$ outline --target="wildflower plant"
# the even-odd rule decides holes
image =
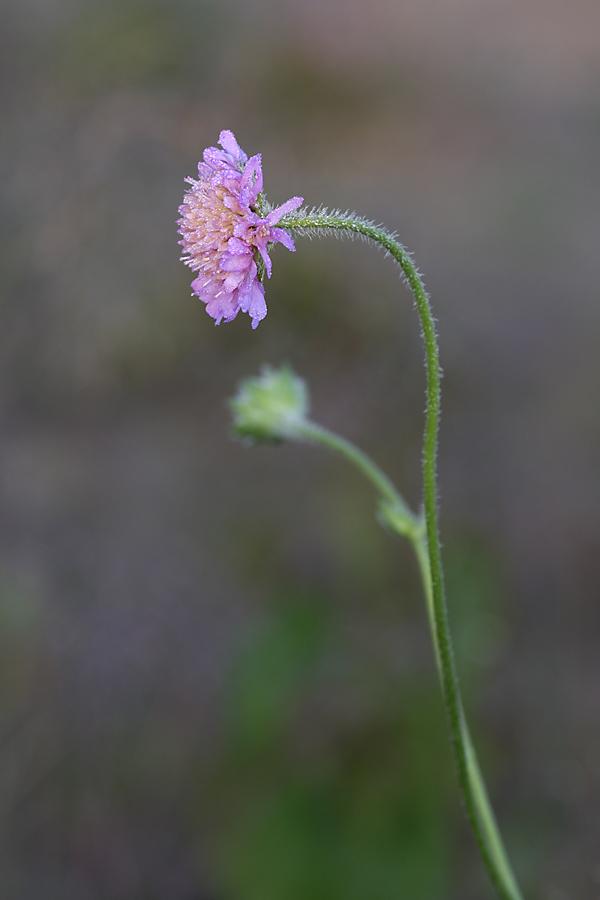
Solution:
[[[420,570],[458,780],[468,820],[487,871],[502,900],[523,900],[502,842],[465,717],[456,670],[447,613],[438,523],[436,459],[440,410],[440,369],[436,332],[427,293],[412,258],[393,233],[353,214],[301,208],[302,198],[296,197],[273,209],[264,196],[260,154],[248,159],[230,130],[220,132],[220,148],[207,148],[198,167],[199,179],[186,179],[192,187],[186,192],[178,220],[184,262],[198,274],[191,286],[217,324],[234,319],[239,311],[248,312],[254,329],[266,314],[263,280],[271,275],[270,250],[276,242],[295,251],[293,236],[360,236],[381,245],[397,263],[414,296],[424,340],[427,381],[427,400],[423,455],[423,511],[415,514],[386,474],[359,447],[309,419],[309,398],[305,383],[287,367],[276,369],[264,367],[258,377],[244,379],[231,403],[234,434],[252,443],[294,440],[321,445],[341,455],[360,470],[377,491],[379,519],[388,530],[410,541]]]

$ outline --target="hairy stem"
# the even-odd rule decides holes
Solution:
[[[373,485],[379,493],[386,506],[393,510],[400,521],[403,534],[411,534],[420,531],[420,521],[412,512],[401,495],[388,477],[369,456],[348,440],[309,420],[304,420],[293,428],[293,437],[322,445],[340,454],[357,467]]]
[[[331,214],[318,210],[314,212],[299,211],[282,220],[281,225],[300,235],[331,233],[360,235],[381,245],[398,263],[412,291],[419,314],[425,347],[427,379],[427,402],[423,457],[423,480],[426,539],[416,530],[412,533],[396,529],[412,540],[420,567],[428,606],[429,618],[449,724],[450,735],[458,777],[467,815],[488,873],[503,900],[521,900],[521,895],[509,863],[492,811],[465,720],[460,693],[448,620],[438,526],[436,458],[440,410],[440,370],[438,349],[434,322],[425,288],[411,257],[403,246],[387,231],[355,216]],[[383,476],[385,480],[382,496],[389,502],[392,498],[387,477]],[[360,454],[360,460],[353,459],[366,474],[364,454]],[[354,453],[348,453],[348,444],[344,441],[344,454],[351,459]],[[330,437],[329,446],[334,446]]]

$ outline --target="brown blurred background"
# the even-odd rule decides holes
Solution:
[[[310,447],[245,448],[229,439],[225,398],[263,363],[290,362],[311,385],[315,417],[370,451],[417,505],[424,383],[417,315],[391,261],[362,242],[300,241],[295,256],[277,247],[267,297],[269,316],[254,333],[246,316],[217,329],[189,290],[191,275],[180,263],[174,225],[186,175],[193,175],[202,150],[229,127],[249,154],[262,151],[267,194],[275,204],[301,193],[308,203],[348,208],[397,230],[423,270],[439,324],[445,395],[439,463],[450,613],[467,706],[507,845],[529,899],[600,899],[600,426],[600,261],[600,7],[595,0],[221,0],[5,0],[0,16],[2,250],[0,350],[0,897],[21,900],[472,900],[492,896],[459,808],[416,568],[408,551],[376,525],[372,493],[346,465]]]

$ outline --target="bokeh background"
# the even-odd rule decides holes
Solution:
[[[13,900],[472,900],[492,896],[459,807],[416,568],[408,550],[377,526],[372,493],[345,464],[311,447],[246,448],[230,439],[225,399],[263,363],[290,362],[310,383],[315,418],[358,442],[387,470],[413,504],[418,504],[424,384],[419,329],[412,303],[391,261],[363,242],[301,241],[296,254],[276,248],[266,319],[254,333],[246,316],[217,329],[189,290],[190,272],[180,264],[174,224],[185,178],[222,128],[231,128],[248,154],[262,152],[268,197],[277,204],[298,193],[310,204],[350,208],[397,231],[424,271],[439,325],[444,377],[444,411],[439,463],[450,613],[467,707],[506,841],[528,898],[594,900],[600,898],[600,352],[600,5],[591,0],[4,0],[0,15],[1,150],[0,501],[0,895]]]

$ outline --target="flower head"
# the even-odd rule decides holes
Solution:
[[[263,179],[260,153],[248,159],[231,131],[221,131],[219,141],[222,149],[211,147],[206,149],[198,166],[198,180],[186,178],[190,186],[179,209],[181,216],[178,222],[183,250],[182,260],[199,274],[192,283],[192,290],[206,305],[207,311],[219,324],[222,320],[232,321],[240,310],[250,314],[253,329],[266,316],[267,310],[257,262],[269,278],[271,274],[271,261],[268,253],[269,245],[278,242],[293,251],[295,246],[288,232],[277,226],[282,217],[300,206],[303,198],[295,197],[263,216],[258,213],[266,208],[262,195]]]
[[[255,442],[277,442],[293,437],[297,430],[306,420],[309,410],[309,395],[305,382],[287,366],[276,369],[263,365],[260,376],[247,378],[240,384],[237,395],[228,402],[233,414],[233,430],[237,436]]]

